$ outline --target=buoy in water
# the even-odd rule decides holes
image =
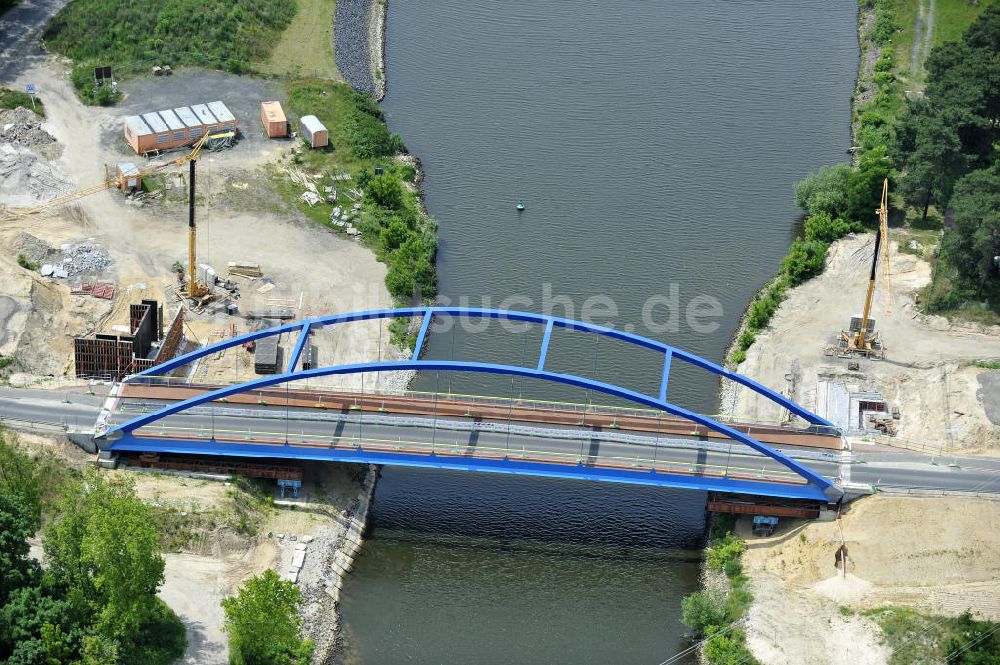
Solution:
[[[523,211],[525,209],[525,205],[523,201],[523,199],[519,199],[516,209],[519,211]]]

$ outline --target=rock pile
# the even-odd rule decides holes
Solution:
[[[112,265],[112,260],[100,245],[87,241],[74,246],[63,246],[63,257],[61,266],[70,276],[88,274],[100,274]]]
[[[372,9],[372,0],[338,0],[336,4],[334,26],[335,34],[334,41],[336,62],[347,83],[359,92],[374,96],[376,91],[372,75],[370,61],[369,27],[370,13]]]
[[[41,128],[40,118],[30,110],[22,107],[0,111],[0,138],[7,142],[25,146],[34,146],[50,144],[55,142],[55,138],[47,132]]]

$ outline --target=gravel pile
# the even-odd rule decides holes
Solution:
[[[21,107],[0,111],[0,138],[7,142],[27,146],[45,145],[55,142],[55,138],[41,128],[39,117],[28,109]]]
[[[347,82],[357,91],[374,96],[376,92],[370,65],[369,18],[372,10],[372,0],[338,0],[335,8],[334,35],[336,64]]]
[[[41,264],[46,263],[56,254],[55,250],[42,240],[26,232],[21,232],[14,239],[12,244],[15,256],[23,254],[27,260]]]
[[[99,274],[111,266],[112,260],[107,254],[102,247],[92,242],[84,242],[70,248],[64,248],[64,256],[60,265],[70,276],[88,274]]]

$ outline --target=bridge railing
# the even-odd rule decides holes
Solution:
[[[672,457],[669,449],[654,448],[652,455],[646,448],[629,455],[601,454],[597,459],[588,455],[585,444],[575,451],[532,448],[525,445],[494,446],[477,444],[473,455],[466,444],[456,441],[430,440],[415,438],[379,438],[361,434],[337,436],[291,431],[222,430],[173,426],[162,421],[148,427],[141,438],[201,441],[210,440],[222,443],[260,444],[337,450],[341,449],[458,457],[474,457],[480,459],[506,459],[563,465],[567,464],[626,470],[771,482],[794,485],[807,485],[807,481],[793,471],[752,465],[745,463],[719,464],[686,460]]]
[[[625,406],[594,402],[585,403],[554,400],[546,400],[519,395],[511,396],[485,395],[450,391],[446,392],[389,389],[376,387],[366,388],[328,384],[312,379],[302,379],[293,384],[286,384],[289,392],[327,392],[342,395],[355,395],[359,403],[362,398],[412,398],[423,399],[433,402],[469,404],[473,406],[507,408],[512,406],[540,411],[577,413],[589,415],[593,414],[624,418],[632,417],[653,419],[670,418],[662,410],[639,406]],[[808,429],[812,432],[836,436],[840,432],[834,427],[807,423],[802,421],[752,419],[726,414],[708,415],[716,420],[749,428],[760,427],[780,428],[794,431]],[[224,385],[236,385],[246,381],[246,377],[213,377],[213,383],[196,382],[192,378],[166,375],[147,375],[142,378],[154,386],[165,387],[198,388],[208,390]]]

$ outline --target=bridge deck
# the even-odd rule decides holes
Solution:
[[[667,414],[642,414],[633,409],[619,410],[597,406],[558,404],[531,406],[514,402],[504,405],[496,398],[474,399],[463,396],[442,395],[433,397],[386,395],[314,390],[288,390],[277,388],[267,388],[229,397],[229,403],[288,407],[469,418],[475,420],[508,421],[655,433],[665,436],[693,436],[703,439],[730,440],[715,431]],[[758,425],[721,421],[765,444],[836,450],[843,448],[839,434],[812,431],[793,426]],[[123,384],[120,396],[124,399],[142,399],[172,401],[190,398],[219,387],[208,385],[161,386],[137,384]]]

